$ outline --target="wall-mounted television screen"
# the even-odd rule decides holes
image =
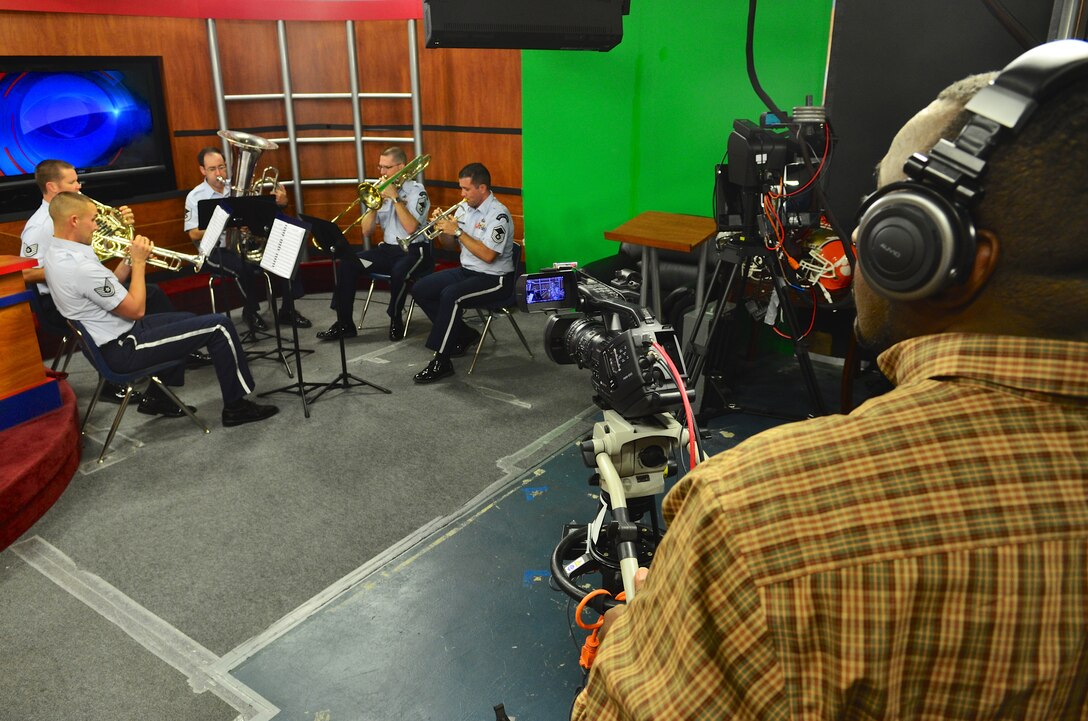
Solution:
[[[162,93],[160,57],[91,57],[0,56],[0,215],[36,209],[42,198],[33,178],[34,169],[41,160],[62,159],[76,166],[85,193],[106,204],[176,189],[169,132]]]

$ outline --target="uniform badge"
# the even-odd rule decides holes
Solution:
[[[27,243],[24,247],[24,252],[26,257],[30,257],[34,256],[37,252],[39,246],[36,244],[31,245]]]
[[[496,218],[497,221],[511,221],[510,216],[504,213],[500,213]]]
[[[191,214],[191,210],[188,206],[185,209],[185,214],[184,219],[186,222],[190,220]]]
[[[492,233],[493,239],[497,242],[501,242],[504,240],[506,233],[505,227],[501,225],[496,225]]]
[[[421,192],[418,198],[417,203],[417,209],[416,216],[420,218],[422,217],[425,211],[427,203],[427,196],[426,192]]]
[[[103,287],[95,287],[94,290],[100,297],[107,298],[112,297],[116,291],[109,279],[107,278],[103,280]]]

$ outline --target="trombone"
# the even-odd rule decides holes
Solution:
[[[356,189],[356,198],[340,213],[331,222],[336,223],[356,206],[361,204],[366,206],[367,211],[360,214],[358,218],[342,230],[346,232],[359,223],[368,213],[381,207],[383,200],[381,193],[390,185],[399,189],[403,183],[418,176],[428,165],[430,161],[430,155],[421,155],[413,159],[394,175],[377,183],[366,181],[359,183]]]
[[[467,207],[467,200],[462,200],[434,216],[428,224],[419,228],[407,238],[403,239],[398,239],[402,248],[406,250],[411,243],[422,237],[432,241],[440,234],[437,224],[442,221],[456,214],[463,206]]]

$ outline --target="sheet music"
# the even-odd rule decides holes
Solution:
[[[270,231],[260,264],[261,268],[279,277],[289,279],[293,276],[299,254],[308,231],[308,224],[280,215],[274,222]]]
[[[230,213],[225,210],[222,206],[217,206],[213,212],[199,246],[199,251],[200,255],[207,257],[216,246],[226,224],[230,218]]]

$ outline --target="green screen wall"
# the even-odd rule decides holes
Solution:
[[[522,56],[523,149],[523,189],[527,267],[531,270],[559,261],[575,260],[583,264],[618,252],[617,243],[603,239],[603,233],[646,210],[713,216],[714,166],[722,160],[734,118],[757,120],[765,108],[752,88],[746,70],[745,45],[748,3],[737,0],[631,0],[631,13],[624,18],[624,37],[619,46],[606,53],[587,51],[523,51]],[[807,94],[821,103],[833,0],[764,0],[758,6],[755,37],[755,66],[762,87],[784,111],[803,104]]]

